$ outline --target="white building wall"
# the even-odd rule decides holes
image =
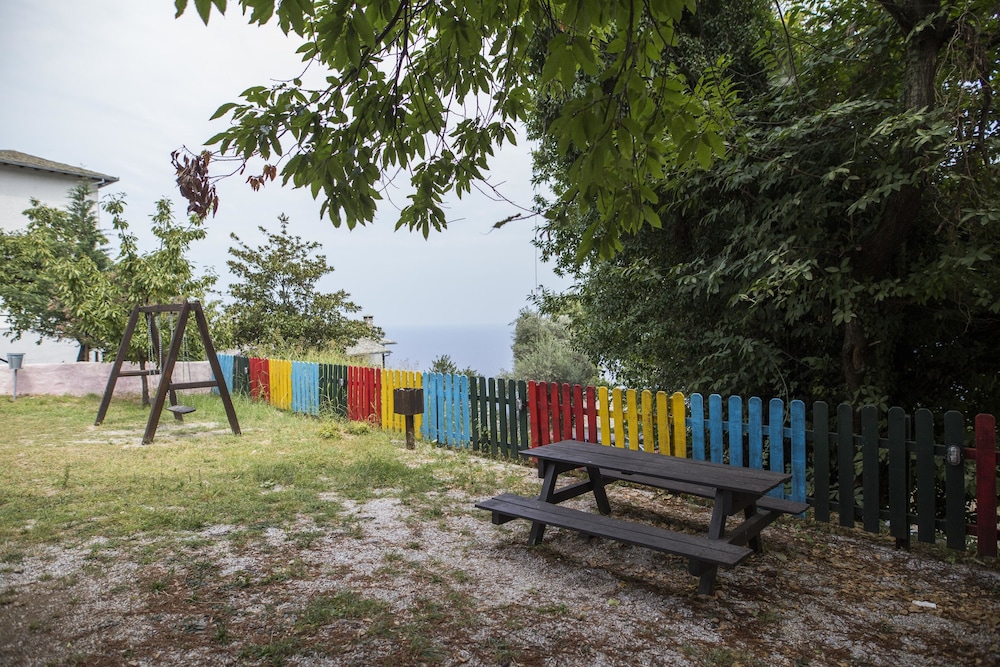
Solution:
[[[24,229],[27,225],[27,219],[22,213],[30,207],[32,197],[51,207],[62,208],[68,203],[67,194],[70,189],[75,186],[79,179],[72,176],[7,165],[0,165],[0,230],[9,231]],[[97,194],[95,190],[92,196],[96,202]]]

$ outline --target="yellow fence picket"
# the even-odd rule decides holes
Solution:
[[[656,411],[657,443],[657,451],[662,454],[667,455],[671,454],[671,443],[669,423],[668,402],[668,398],[666,392],[662,391],[658,391],[655,397]]]
[[[623,410],[626,417],[627,431],[627,440],[628,448],[635,450],[639,449],[639,440],[638,419],[639,405],[637,401],[637,393],[635,389],[627,389],[625,393],[626,401]]]
[[[385,429],[400,433],[405,433],[405,416],[395,414],[394,397],[394,389],[401,388],[422,388],[423,382],[423,374],[412,371],[390,370],[382,369],[381,388],[382,424]],[[414,425],[417,438],[419,439],[422,422],[422,414],[414,415]]]
[[[280,409],[290,409],[292,400],[292,384],[291,380],[292,368],[292,361],[269,359],[269,368],[270,404]]]
[[[602,386],[598,388],[597,406],[600,423],[599,429],[600,435],[600,444],[607,446],[611,444],[610,407],[609,402],[609,392],[607,386]]]
[[[641,440],[645,451],[655,452],[657,448],[656,438],[653,426],[653,393],[647,389],[641,392],[641,421],[642,431]]]
[[[671,397],[671,415],[673,422],[673,438],[674,446],[672,454],[679,457],[687,457],[687,442],[685,418],[686,413],[685,398],[681,392],[675,392]]]
[[[621,388],[615,387],[611,392],[611,402],[612,424],[611,442],[620,447],[625,447],[625,435],[626,431],[625,426],[623,404],[623,393]]]

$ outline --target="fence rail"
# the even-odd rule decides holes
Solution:
[[[416,417],[415,428],[421,438],[447,447],[462,448],[513,458],[527,448],[569,438],[612,446],[790,473],[791,481],[773,494],[812,505],[815,520],[853,526],[860,521],[862,529],[875,533],[886,531],[901,547],[908,547],[913,534],[921,543],[942,540],[951,549],[965,549],[968,535],[976,538],[978,555],[996,558],[998,537],[998,452],[995,417],[981,414],[971,421],[954,411],[937,418],[928,409],[909,414],[897,407],[883,415],[871,405],[857,412],[849,405],[838,405],[833,414],[825,402],[814,403],[810,420],[804,402],[730,396],[672,393],[424,373],[219,355],[225,382],[232,393],[247,395],[302,414],[328,414],[375,423],[386,429],[403,433],[405,421],[393,411],[394,388],[423,388],[425,413]]]

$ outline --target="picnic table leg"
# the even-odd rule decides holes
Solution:
[[[604,480],[598,467],[587,467],[588,473],[596,503],[600,513],[604,515],[610,515],[611,511],[609,501],[606,493]]]
[[[712,595],[714,592],[715,581],[717,572],[717,566],[709,566],[702,564],[706,568],[700,575],[699,583],[697,593],[701,595]]]
[[[541,461],[544,471],[542,486],[539,495],[539,499],[547,502],[551,502],[554,496],[556,481],[558,474],[558,468],[556,464],[545,461]],[[529,534],[528,544],[533,546],[541,543],[547,525],[541,522],[533,521]]]
[[[710,522],[708,538],[713,540],[722,539],[725,534],[725,527],[727,516],[726,511],[729,501],[727,497],[730,493],[724,490],[719,490],[716,495],[712,517]]]
[[[763,553],[763,546],[762,539],[759,532],[748,541],[748,545],[757,553]],[[744,509],[744,515],[747,520],[756,514],[756,505],[750,505]]]
[[[727,508],[732,507],[732,493],[721,489],[717,492],[713,508],[713,512],[709,528],[709,539],[719,540],[724,538],[727,515]],[[689,573],[700,577],[698,589],[698,594],[709,595],[713,593],[718,566],[692,560],[689,563]]]
[[[692,559],[690,559],[688,569],[689,573],[700,578],[697,593],[704,595],[712,595],[714,591],[715,580],[719,566]]]

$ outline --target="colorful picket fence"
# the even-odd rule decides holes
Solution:
[[[318,375],[319,389],[320,413],[343,418],[348,418],[348,372],[349,368],[347,365],[319,364]]]
[[[402,434],[406,419],[394,412],[393,389],[423,388],[424,412],[414,418],[417,436],[441,446],[467,449],[514,458],[524,449],[563,439],[574,439],[720,463],[786,471],[792,480],[773,494],[793,500],[809,502],[818,521],[831,522],[835,511],[839,524],[878,533],[886,530],[903,547],[914,534],[920,542],[935,542],[943,535],[948,548],[965,549],[967,535],[976,537],[979,556],[997,556],[998,465],[995,417],[981,414],[969,425],[960,413],[950,412],[937,421],[927,409],[910,415],[895,407],[883,416],[871,405],[856,413],[850,405],[840,405],[833,416],[825,403],[815,403],[809,420],[804,402],[730,396],[654,392],[629,389],[531,382],[219,355],[224,380],[232,393],[246,395],[302,414],[325,414],[366,421]],[[948,464],[949,448],[957,461]]]
[[[290,409],[295,412],[316,416],[320,415],[320,363],[292,361],[291,366],[291,384]]]
[[[405,415],[395,413],[394,389],[423,388],[423,374],[411,371],[386,370],[382,372],[381,385],[381,404],[382,408],[381,421],[383,429],[405,434],[406,428]],[[423,422],[423,415],[414,415],[414,435],[421,433]]]
[[[423,423],[421,434],[424,439],[457,448],[472,448],[471,438],[472,429],[469,397],[469,376],[434,373],[424,373],[424,398],[425,406]]]
[[[518,452],[530,446],[528,410],[528,390],[525,381],[485,378],[469,378],[470,434],[472,447],[478,451],[514,458],[518,457]]]
[[[703,396],[696,393],[686,397],[679,392],[672,393],[613,389],[530,382],[528,388],[532,441],[540,446],[561,439],[575,439],[606,445],[762,469],[766,468],[791,474],[791,481],[786,487],[773,489],[772,495],[805,503],[807,482],[806,457],[805,407],[802,401],[791,401],[787,410],[783,401],[774,398],[767,403],[766,421],[763,401],[756,397],[746,400],[734,395],[725,401],[717,394],[709,395],[707,410]]]
[[[966,435],[970,429],[961,412],[947,411],[938,425],[929,409],[917,410],[911,417],[900,407],[891,408],[883,421],[876,406],[864,406],[860,411],[860,434],[856,434],[856,415],[851,405],[839,405],[832,427],[827,404],[819,402],[814,405],[812,441],[814,489],[812,500],[816,520],[830,522],[832,510],[838,513],[840,526],[853,527],[859,518],[865,531],[877,533],[886,525],[900,547],[908,547],[914,531],[919,542],[934,543],[943,532],[948,548],[965,549],[966,535],[976,536],[979,556],[997,556],[997,469],[1000,459],[996,441],[996,424],[993,415],[978,415],[971,426],[975,434],[974,447],[966,447]],[[969,524],[968,481],[972,480],[975,521]],[[953,448],[954,461],[948,462],[949,448]],[[944,502],[939,498],[943,479]]]

